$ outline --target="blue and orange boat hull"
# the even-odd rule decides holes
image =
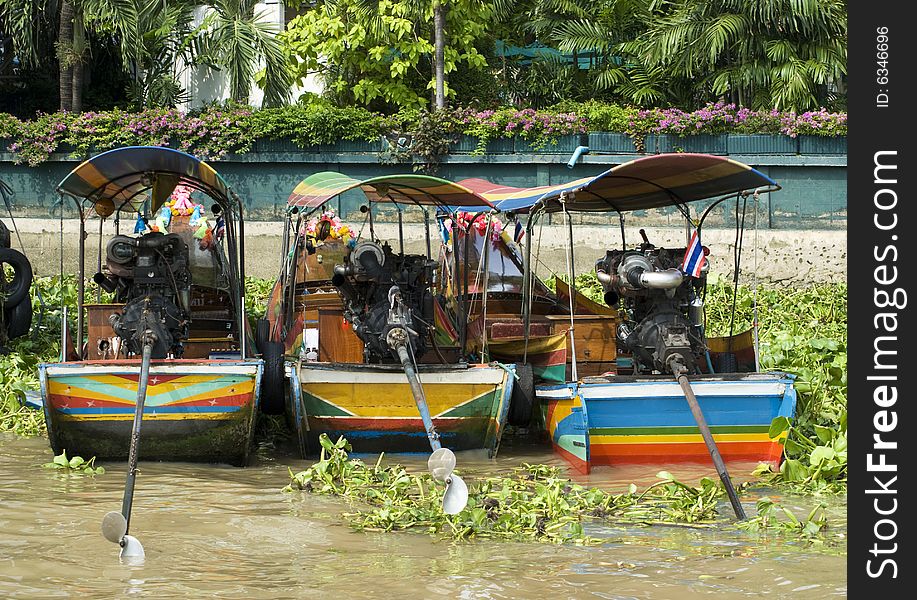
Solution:
[[[263,367],[262,361],[216,360],[187,360],[152,361],[141,430],[140,457],[145,460],[209,462],[221,462],[239,465],[246,464],[251,446]],[[104,360],[45,364],[39,366],[42,400],[52,448],[57,455],[65,449],[70,456],[96,457],[105,460],[121,460],[127,458],[136,403],[140,364],[138,360]]]
[[[588,474],[593,466],[606,465],[656,463],[710,462],[710,457],[680,386],[669,376],[605,376],[588,378],[576,383],[538,386],[536,392],[553,446],[577,471]],[[780,438],[769,438],[768,431],[772,420],[779,416],[793,417],[795,411],[796,397],[792,376],[782,373],[747,373],[692,376],[691,382],[701,408],[724,460],[755,461],[779,465],[783,449]]]

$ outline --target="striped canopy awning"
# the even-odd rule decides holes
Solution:
[[[119,148],[102,153],[85,161],[71,171],[58,185],[58,191],[69,195],[78,200],[97,205],[112,203],[113,210],[139,211],[149,199],[151,212],[158,210],[179,183],[201,191],[222,204],[230,203],[230,189],[225,181],[209,164],[181,151],[162,147],[140,146]]]
[[[533,206],[540,203],[549,213],[563,210],[559,200],[563,192],[573,192],[566,202],[567,210],[579,212],[634,211],[676,205],[750,190],[775,191],[781,188],[774,180],[745,164],[721,156],[680,153],[656,155],[635,160],[615,167],[597,176],[584,178],[560,185],[529,188],[517,188],[502,186],[480,179],[466,179],[457,183],[474,191],[491,202],[501,211],[526,212]]]
[[[459,205],[473,207],[477,209],[492,209],[493,205],[480,195],[464,186],[441,178],[416,174],[386,175],[360,180],[335,172],[320,172],[310,176],[297,185],[288,199],[288,205],[311,209],[319,207],[329,200],[349,190],[359,187],[370,202],[391,202],[405,204],[447,206]]]

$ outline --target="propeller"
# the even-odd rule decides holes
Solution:
[[[147,332],[144,336],[142,359],[134,417],[131,434],[128,462],[128,469],[121,511],[110,511],[103,518],[101,528],[103,536],[109,541],[118,544],[121,548],[119,557],[137,560],[143,560],[145,553],[142,545],[137,538],[128,534],[134,488],[136,479],[140,432],[149,376],[152,351],[155,340],[152,332]]]
[[[409,348],[411,335],[403,324],[389,330],[386,337],[387,344],[394,349],[401,363],[409,383],[431,447],[432,453],[428,460],[428,468],[435,480],[446,483],[443,499],[443,509],[446,514],[457,514],[466,507],[468,499],[468,489],[463,480],[453,473],[456,463],[455,454],[450,450],[441,446],[439,435],[434,426],[426,400],[424,390],[419,378]],[[402,303],[399,287],[393,286],[388,293],[393,313],[397,314],[406,310]]]
[[[447,514],[453,515],[462,511],[468,503],[468,489],[462,478],[453,473],[456,463],[456,456],[450,449],[441,447],[435,448],[428,460],[428,468],[433,478],[446,484],[443,500],[443,511]]]

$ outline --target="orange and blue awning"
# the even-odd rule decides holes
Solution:
[[[623,212],[672,206],[745,191],[776,191],[781,187],[769,177],[749,166],[725,157],[702,154],[677,153],[650,156],[619,165],[597,176],[578,179],[561,185],[520,188],[499,185],[480,179],[461,180],[458,184],[475,192],[495,205],[499,210],[507,212],[526,212],[538,203],[548,212],[562,211],[561,194],[567,191],[566,210],[577,212]]]
[[[229,202],[230,194],[229,187],[223,178],[206,162],[186,153],[169,148],[150,146],[120,148],[104,152],[85,161],[71,171],[58,185],[58,191],[69,195],[77,199],[96,204],[111,202],[115,210],[139,211],[149,199],[151,212],[158,210],[178,184],[186,185],[205,193],[218,202]]]
[[[298,184],[288,199],[288,205],[308,209],[318,208],[331,199],[351,189],[360,188],[370,202],[384,202],[433,206],[467,206],[485,210],[495,208],[488,200],[465,186],[440,178],[418,174],[386,175],[360,180],[335,172],[320,172],[310,176]]]

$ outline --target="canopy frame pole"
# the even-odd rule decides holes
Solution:
[[[568,232],[568,246],[566,255],[567,265],[567,273],[570,281],[568,289],[568,294],[570,317],[569,339],[570,343],[571,377],[572,381],[578,381],[578,375],[576,355],[575,336],[575,301],[574,297],[576,293],[575,280],[574,254],[573,245],[574,241],[573,234],[572,220],[567,209],[567,201],[574,199],[574,194],[569,192],[562,192],[560,198],[564,219]]]
[[[240,347],[241,357],[244,361],[247,356],[248,345],[247,326],[248,322],[245,316],[245,288],[246,284],[245,279],[245,242],[243,204],[241,200],[234,192],[230,191],[231,196],[235,199],[238,205],[238,220],[239,224],[238,249],[239,259],[238,259],[240,279],[240,305],[239,309],[240,315]]]
[[[424,223],[426,242],[426,251],[427,261],[432,260],[432,253],[430,233],[430,217],[429,212],[426,207],[421,207],[424,215]]]
[[[104,218],[100,218],[99,227],[99,233],[97,257],[97,272],[101,273],[102,269],[102,244],[103,232]],[[102,291],[101,286],[97,286],[97,302],[100,303],[102,302]]]
[[[399,245],[399,251],[402,256],[404,255],[404,243],[403,220],[403,215],[401,207],[398,203],[393,201],[393,203],[398,213],[398,223]]]
[[[78,206],[80,224],[79,229],[78,252],[79,257],[78,272],[78,293],[76,351],[81,361],[86,358],[83,353],[83,335],[85,295],[85,240],[86,236],[85,217],[82,206]]]
[[[625,222],[625,213],[618,211],[619,222],[622,239],[622,251],[626,251],[626,245]]]
[[[494,216],[492,212],[487,213],[488,222],[484,236],[483,247],[483,275],[482,308],[482,333],[481,356],[481,361],[484,362],[487,350],[487,331],[486,327],[487,315],[487,300],[489,288],[489,263],[492,228]]]

